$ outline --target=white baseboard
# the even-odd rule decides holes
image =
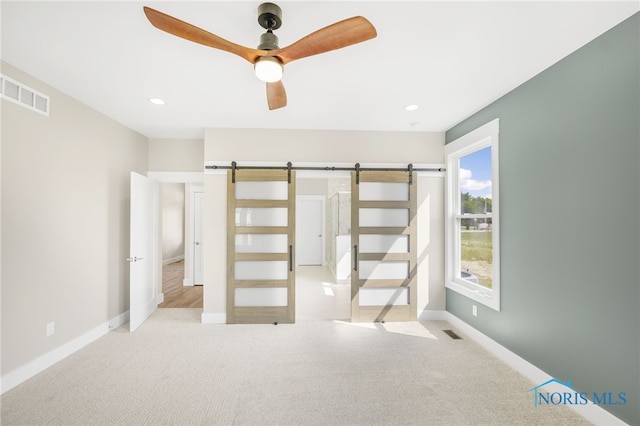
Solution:
[[[203,323],[214,324],[226,324],[226,313],[202,313],[201,318],[201,322]]]
[[[506,348],[460,319],[449,312],[445,312],[445,320],[451,325],[475,341],[512,368],[531,380],[535,383],[544,383],[553,377]],[[599,406],[590,402],[584,405],[568,405],[569,407],[595,425],[625,425],[627,424]],[[543,387],[550,392],[555,392],[559,390],[552,384]]]
[[[180,255],[182,256],[172,257],[174,258],[163,259],[162,264],[163,266],[180,261],[184,260],[184,255]]]
[[[186,286],[194,286],[194,282],[193,278],[189,277],[185,277],[183,280],[183,285]]]
[[[119,327],[128,322],[130,318],[129,313],[130,315],[129,311],[127,311],[113,318],[109,321],[109,330],[112,330]]]
[[[158,305],[164,302],[164,293],[161,293],[156,296],[156,302]]]
[[[444,321],[448,320],[446,316],[447,312],[443,310],[424,310],[418,312],[418,320],[423,321]]]
[[[129,310],[113,318],[65,344],[30,362],[2,376],[0,385],[2,394],[15,387],[48,368],[92,342],[103,336],[113,329],[118,328],[129,320]]]

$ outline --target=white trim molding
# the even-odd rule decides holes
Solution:
[[[447,312],[444,310],[424,310],[418,312],[418,321],[447,321]]]
[[[451,326],[456,328],[463,334],[472,339],[492,354],[515,370],[535,383],[545,383],[553,378],[552,376],[537,367],[509,350],[478,330],[449,312],[445,312],[445,319]],[[569,407],[595,425],[625,425],[627,424],[599,406],[588,400],[588,404],[580,405],[567,405]],[[566,388],[555,383],[550,383],[541,387],[550,392],[561,392],[566,391]]]
[[[445,261],[446,287],[475,301],[500,312],[500,240],[499,199],[499,119],[495,119],[444,146],[444,150],[447,172],[445,195]],[[491,219],[492,223],[492,284],[490,288],[462,276],[463,272],[461,262],[462,253],[461,242],[462,222],[465,218],[470,219],[478,218]],[[491,212],[487,213],[485,197],[485,211],[481,214],[471,214],[463,213],[460,198],[461,184],[460,179],[461,165],[460,158],[487,148],[491,148],[491,193],[492,207]]]
[[[226,313],[202,313],[201,316],[201,322],[204,324],[226,324],[227,320],[227,316]]]
[[[53,350],[42,356],[2,376],[1,381],[1,393],[3,394],[41,372],[74,353],[101,337],[105,335],[112,330],[121,326],[129,321],[129,310],[117,316]]]

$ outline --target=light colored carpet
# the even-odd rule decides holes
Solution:
[[[293,325],[208,325],[199,323],[200,309],[159,309],[133,334],[124,326],[112,332],[2,396],[2,425],[113,425],[117,424],[190,425],[262,424],[269,425],[398,425],[404,424],[445,425],[588,424],[566,406],[533,408],[533,396],[526,391],[536,385],[519,375],[469,339],[453,340],[441,331],[451,327],[445,322],[419,322],[358,325],[335,321],[300,321]]]

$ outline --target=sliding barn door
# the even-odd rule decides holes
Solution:
[[[227,323],[293,323],[295,319],[295,274],[294,270],[295,212],[295,172],[275,170],[237,170],[228,172],[228,206]]]
[[[416,270],[417,266],[416,245],[416,208],[417,181],[413,172],[393,171],[361,171],[352,173],[352,284],[352,321],[357,322],[380,321],[412,321],[417,319]]]

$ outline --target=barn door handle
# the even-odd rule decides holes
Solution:
[[[289,271],[292,272],[293,270],[293,258],[292,245],[289,245]]]
[[[358,244],[354,245],[354,271],[358,271]]]

